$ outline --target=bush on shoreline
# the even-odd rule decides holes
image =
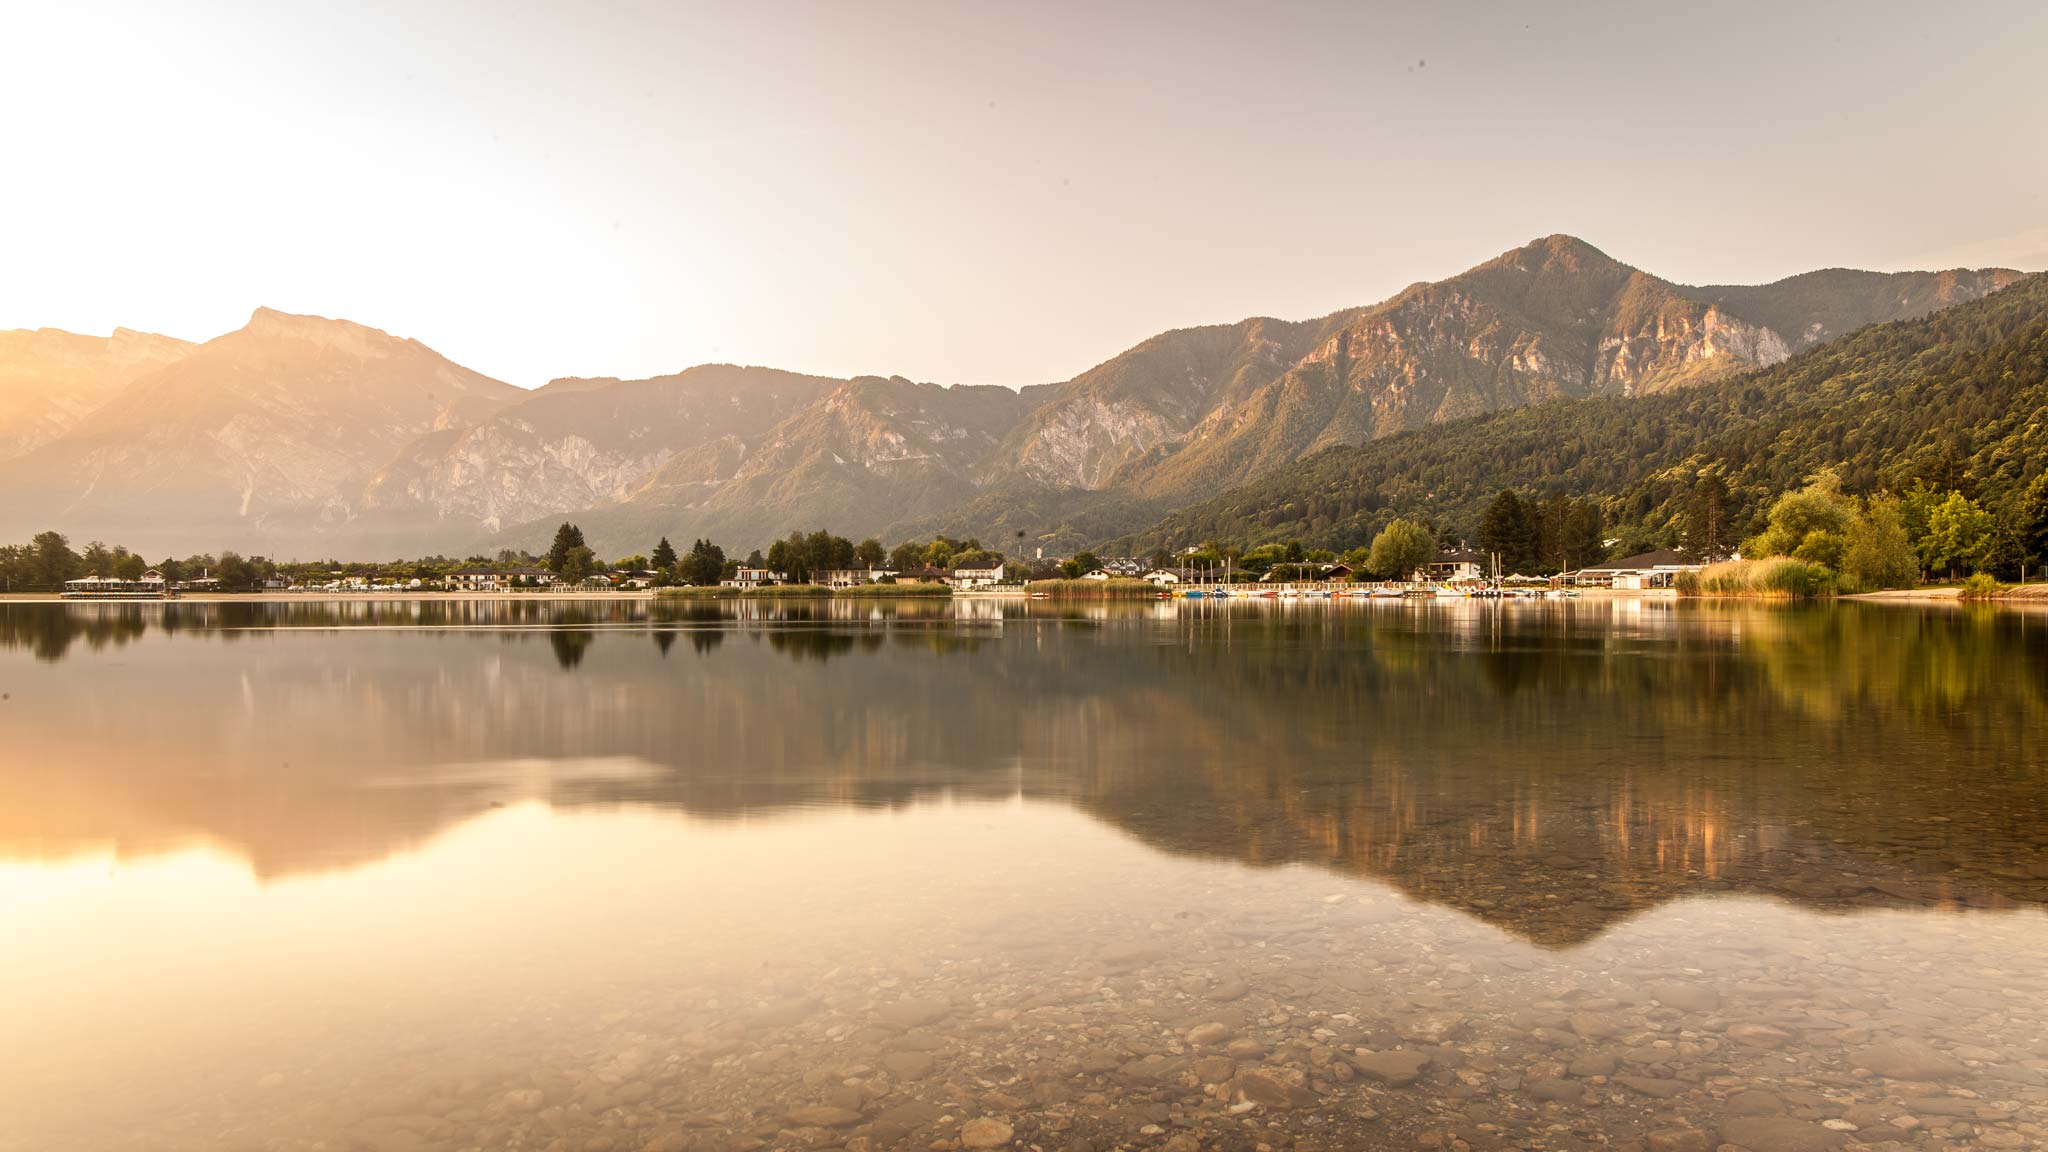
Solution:
[[[1989,600],[2001,594],[2003,587],[1995,578],[1985,573],[1976,573],[1966,578],[1962,583],[1959,597],[1965,600]]]
[[[1837,580],[1833,572],[1823,565],[1782,555],[1758,560],[1730,561],[1711,565],[1700,571],[1679,573],[1673,583],[1681,596],[1723,596],[1804,599],[1831,597],[1838,592]]]

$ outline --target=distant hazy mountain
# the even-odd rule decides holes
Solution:
[[[48,329],[0,331],[0,461],[20,455],[64,434],[133,380],[187,355],[196,345],[165,336],[117,328],[111,337],[94,337]]]
[[[1573,238],[1553,235],[1440,282],[1413,285],[1386,302],[1297,323],[1263,318],[1163,333],[1065,382],[1015,391],[864,377],[844,381],[716,364],[644,381],[568,377],[528,393],[464,370],[418,344],[345,322],[259,311],[248,327],[194,349],[166,340],[152,355],[180,357],[70,390],[64,356],[0,352],[0,380],[9,386],[0,421],[0,539],[49,527],[151,550],[235,547],[284,555],[415,553],[543,544],[555,521],[576,518],[598,551],[617,554],[705,534],[741,551],[797,528],[827,527],[854,537],[945,530],[1060,549],[1143,528],[1164,512],[1261,477],[1323,449],[1560,397],[1650,396],[1782,361],[1797,351],[1871,323],[1911,317],[1984,296],[2018,278],[2007,270],[1883,274],[1826,269],[1759,287],[1685,287],[1634,269]],[[52,346],[87,338],[34,332]]]
[[[485,420],[436,432],[409,444],[371,481],[364,507],[389,522],[425,513],[469,536],[479,527],[491,533],[570,510],[607,507],[632,499],[648,485],[714,485],[731,479],[773,428],[813,406],[839,382],[763,368],[709,365],[647,380],[569,379],[554,381]]]
[[[209,342],[131,383],[57,439],[0,466],[1,515],[8,539],[46,526],[154,550],[268,546],[271,541],[312,542],[347,531],[371,481],[394,456],[424,436],[475,423],[528,394],[450,362],[420,343],[352,323],[258,309],[245,327]]]
[[[617,507],[591,509],[578,521],[588,534],[604,540],[638,541],[653,534],[707,535],[746,548],[799,526],[841,526],[837,530],[865,536],[907,517],[939,513],[957,506],[1007,434],[1031,409],[1038,390],[979,386],[943,387],[899,378],[862,377],[839,383],[820,400],[780,422],[753,446],[731,438],[671,461]]]

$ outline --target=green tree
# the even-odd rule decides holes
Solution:
[[[1733,534],[1730,530],[1727,487],[1719,472],[1702,472],[1695,482],[1687,502],[1685,517],[1684,546],[1691,554],[1704,560],[1715,560],[1726,556]]]
[[[726,557],[721,547],[706,539],[696,539],[689,552],[679,563],[678,570],[680,576],[686,583],[703,586],[716,585],[723,577],[726,564]]]
[[[569,548],[563,558],[561,566],[557,571],[561,580],[570,585],[579,584],[597,571],[598,561],[593,551],[586,546],[578,544]]]
[[[889,553],[887,565],[890,569],[900,572],[924,567],[925,562],[925,545],[914,541],[904,541]]]
[[[255,563],[230,550],[223,550],[213,571],[223,591],[252,591],[260,582],[260,569]]]
[[[558,575],[562,574],[570,553],[574,549],[585,546],[585,540],[580,528],[571,523],[565,522],[559,527],[544,561],[544,567]]]
[[[115,564],[113,574],[117,579],[129,581],[140,580],[148,567],[140,555],[129,553],[119,558]]]
[[[80,564],[84,572],[89,575],[110,576],[114,565],[115,555],[103,542],[95,540],[90,542],[80,557]]]
[[[1099,560],[1092,551],[1083,550],[1075,554],[1073,558],[1074,563],[1079,567],[1080,574],[1086,574],[1100,569],[1101,565]]]
[[[1406,519],[1395,519],[1375,537],[1371,546],[1369,566],[1374,573],[1388,579],[1404,580],[1434,560],[1437,552],[1436,542],[1427,528]]]
[[[1953,491],[1929,512],[1927,536],[1921,543],[1921,554],[1931,569],[1947,569],[1952,577],[1962,567],[1981,568],[1989,550],[1995,525],[1993,516],[1960,492]]]
[[[1783,494],[1770,506],[1767,530],[1743,544],[1742,552],[1749,557],[1784,555],[1835,566],[1840,562],[1845,534],[1856,512],[1852,501],[1841,492],[1839,476],[1831,468],[1814,475],[1803,488]]]
[[[1576,499],[1556,493],[1543,504],[1541,514],[1541,567],[1561,571],[1575,570],[1601,557],[1604,525],[1601,509],[1597,501],[1590,499]]]
[[[1903,524],[1900,498],[1887,494],[1878,494],[1867,499],[1861,512],[1849,525],[1838,567],[1844,579],[1856,588],[1869,589],[1905,587],[1914,583],[1920,572],[1919,559]]]
[[[29,545],[30,559],[29,566],[32,582],[52,589],[59,588],[67,581],[79,575],[80,559],[70,548],[66,537],[56,531],[45,531],[33,537]]]
[[[854,560],[860,567],[872,570],[882,566],[887,554],[878,539],[870,537],[861,541],[854,549]]]
[[[1478,541],[1484,551],[1497,554],[1506,571],[1523,572],[1539,567],[1540,520],[1536,509],[1511,490],[1501,489],[1489,503],[1481,517],[1478,530]]]
[[[1077,579],[1083,574],[1083,570],[1078,560],[1070,558],[1061,562],[1059,568],[1061,575],[1068,579]]]
[[[663,536],[659,541],[650,558],[654,568],[661,571],[670,571],[676,567],[678,560],[677,554],[667,537]]]
[[[2048,562],[2048,471],[2044,471],[2029,484],[2019,501],[2018,514],[2018,528],[2025,565],[2030,566]]]

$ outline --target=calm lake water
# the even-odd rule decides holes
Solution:
[[[0,605],[0,1149],[557,1149],[592,1152],[833,1148],[1594,1149],[2048,1148],[2048,617],[1907,607],[1735,608],[1653,602],[1220,604],[856,603],[705,607],[530,600],[504,603]]]

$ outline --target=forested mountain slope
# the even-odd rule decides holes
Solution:
[[[1611,526],[1668,532],[1701,469],[1721,471],[1740,510],[1750,510],[1823,468],[1838,467],[1848,490],[1905,489],[1917,478],[1974,492],[1995,507],[2048,464],[2048,277],[2033,275],[1992,296],[1915,319],[1872,326],[1759,371],[1662,395],[1561,400],[1467,419],[1363,444],[1333,448],[1249,484],[1166,516],[1150,529],[1112,543],[1120,552],[1217,540],[1248,542],[1287,538],[1337,548],[1361,545],[1396,515],[1423,515],[1447,535],[1470,535],[1484,501],[1502,487],[1601,497]]]

